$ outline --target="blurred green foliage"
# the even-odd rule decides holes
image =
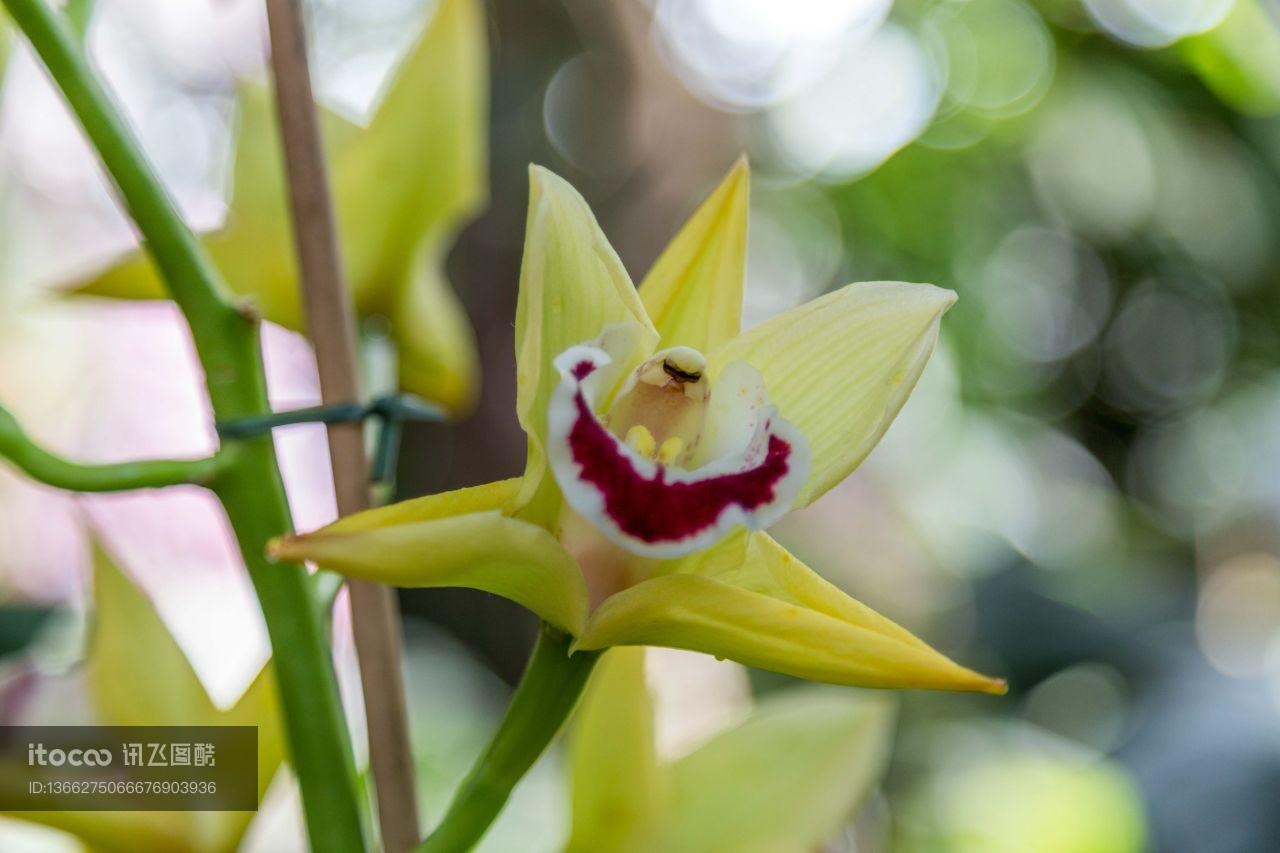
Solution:
[[[54,612],[52,608],[18,604],[0,606],[0,660],[19,653],[28,647],[37,637],[49,618]]]

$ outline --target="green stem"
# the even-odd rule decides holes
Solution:
[[[600,651],[569,653],[573,638],[544,624],[528,668],[493,739],[461,785],[441,823],[417,850],[421,853],[460,853],[471,849],[481,838],[504,806],[512,790],[553,739],[576,704]]]
[[[235,534],[262,607],[274,653],[273,657],[292,764],[299,782],[312,849],[354,852],[365,847],[352,753],[319,608],[314,604],[304,567],[269,564],[265,556],[266,541],[293,529],[270,435],[237,442],[235,454],[214,483]],[[258,318],[234,303],[208,257],[181,217],[62,16],[44,0],[3,0],[11,15],[29,39],[99,153],[165,282],[187,319],[202,364],[215,416],[221,422],[270,412],[261,360]]]
[[[185,460],[146,460],[133,462],[88,464],[74,462],[52,453],[32,441],[8,411],[0,406],[0,457],[7,460],[34,480],[64,490],[86,492],[110,492],[183,485],[210,485],[221,471],[229,465],[233,451],[227,449],[211,457]]]

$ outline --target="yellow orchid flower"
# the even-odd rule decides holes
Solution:
[[[474,332],[444,276],[443,260],[454,234],[486,199],[486,34],[481,4],[475,0],[443,0],[395,73],[367,127],[358,128],[326,110],[321,113],[330,157],[335,208],[348,282],[359,315],[386,315],[399,347],[400,387],[436,402],[455,415],[466,412],[475,401],[479,380]],[[298,330],[303,321],[275,112],[266,86],[244,85],[240,91],[235,163],[226,225],[204,237],[205,245],[232,290],[250,296],[265,319]],[[136,251],[75,289],[81,294],[119,298],[165,298],[168,294],[148,253]]]
[[[935,345],[940,319],[955,295],[929,285],[886,282],[849,285],[740,334],[749,185],[748,168],[741,161],[685,225],[637,290],[578,192],[547,170],[534,166],[516,324],[518,418],[529,439],[523,477],[404,502],[350,516],[311,534],[276,540],[272,554],[286,560],[309,560],[350,577],[409,587],[468,586],[508,597],[574,637],[576,651],[640,644],[689,649],[812,680],[884,688],[914,687],[1003,692],[1004,683],[958,665],[818,576],[761,530],[787,511],[811,503],[852,471],[875,445],[907,397]]]

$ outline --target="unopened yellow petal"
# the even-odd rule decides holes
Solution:
[[[516,479],[413,500],[352,515],[310,534],[282,538],[273,542],[270,551],[275,558],[294,561],[307,560],[346,576],[402,587],[468,587],[487,591],[516,601],[553,625],[576,635],[582,631],[587,605],[586,584],[575,561],[544,528],[505,516],[501,510],[520,484]]]
[[[424,235],[442,243],[450,242],[456,229],[483,204],[487,196],[488,126],[488,50],[483,3],[478,0],[440,0],[417,40],[397,68],[366,130],[348,145],[334,152],[334,185],[338,222],[350,277],[357,292],[357,304],[366,309],[385,284],[399,280]]]
[[[661,337],[659,347],[688,346],[707,352],[738,335],[742,311],[749,201],[749,169],[744,157],[738,161],[714,193],[703,202],[660,256],[639,287],[640,296]]]
[[[610,324],[632,322],[642,330],[644,356],[651,352],[658,337],[620,260],[606,239],[585,201],[569,184],[546,169],[535,166],[530,169],[530,198],[516,318],[517,411],[521,425],[530,438],[524,490],[517,500],[517,506],[530,502],[547,473],[544,446],[549,398],[560,377],[551,362],[568,347],[593,340]]]
[[[459,227],[481,206],[487,196],[487,35],[480,0],[441,0],[392,76],[368,127],[360,129],[327,110],[319,112],[332,174],[335,210],[348,287],[360,316],[383,314],[391,319],[402,359],[401,387],[443,405],[454,416],[467,412],[478,387],[474,337],[461,306],[441,271],[441,261]],[[274,101],[265,85],[248,84],[241,86],[231,195],[225,223],[202,241],[232,291],[250,298],[263,318],[299,330],[303,320]],[[163,298],[168,295],[148,255],[136,250],[74,289],[81,294],[121,298]]]
[[[579,642],[580,648],[593,649],[616,645],[653,645],[694,650],[809,680],[868,687],[950,689],[1003,693],[1004,683],[966,669],[933,650],[810,608],[703,576],[674,573],[648,580],[608,598],[595,612]]]
[[[570,732],[569,751],[572,785],[572,830],[566,853],[638,853],[657,849],[663,780],[656,753],[653,704],[645,679],[643,648],[616,648],[606,653],[597,665],[574,717]]]
[[[731,361],[746,361],[763,375],[771,400],[778,405],[781,413],[807,437],[813,456],[810,476],[795,502],[796,507],[806,506],[848,475],[862,461],[880,439],[914,387],[936,343],[941,315],[955,302],[955,293],[929,285],[892,282],[853,284],[787,312],[739,336],[711,354],[708,364],[713,377]]]
[[[748,719],[673,764],[669,771],[671,796],[665,843],[659,849],[696,853],[733,850],[742,853],[805,853],[822,849],[878,783],[890,754],[893,704],[883,698],[825,687],[807,686],[771,694]]]
[[[397,344],[399,383],[401,389],[437,403],[456,419],[473,410],[480,388],[480,374],[475,333],[457,297],[449,285],[443,269],[444,247],[433,243],[422,248],[417,259],[397,286],[389,312],[393,336]]]

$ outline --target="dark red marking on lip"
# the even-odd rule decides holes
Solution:
[[[577,418],[567,438],[573,459],[581,468],[580,479],[594,486],[604,496],[605,511],[623,533],[650,544],[680,541],[714,526],[724,510],[733,505],[751,511],[774,501],[776,484],[789,472],[790,443],[776,435],[770,435],[764,460],[752,468],[689,482],[667,481],[665,467],[658,465],[654,477],[648,478],[637,472],[614,438],[594,416],[580,389],[575,394]],[[582,365],[575,365],[574,376]]]
[[[576,381],[580,382],[596,370],[596,365],[588,360],[583,360],[574,365],[571,372],[572,376]]]

